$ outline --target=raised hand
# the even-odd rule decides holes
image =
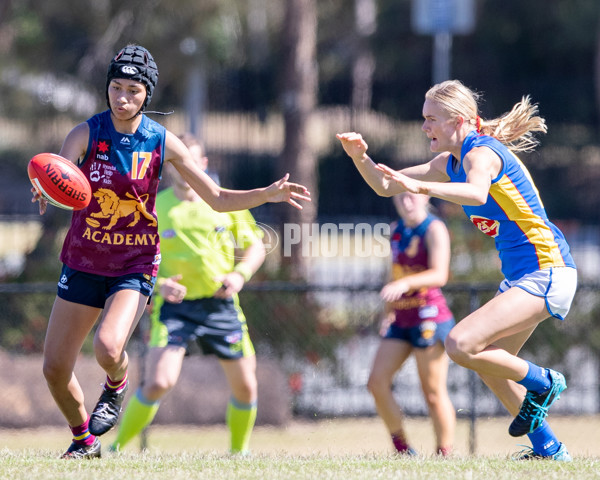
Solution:
[[[349,132],[345,133],[337,134],[336,136],[340,141],[345,151],[351,158],[359,160],[365,155],[368,148],[368,146],[366,142],[363,138],[361,134],[354,132]]]
[[[279,202],[286,202],[298,209],[304,208],[298,203],[295,200],[311,201],[310,193],[305,186],[287,181],[289,177],[289,173],[288,173],[279,180],[275,182],[266,189],[269,201],[274,203]]]

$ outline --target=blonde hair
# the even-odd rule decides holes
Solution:
[[[438,104],[452,118],[460,116],[467,122],[475,126],[479,133],[494,137],[515,152],[533,151],[540,142],[532,135],[536,132],[547,133],[547,126],[544,119],[538,115],[538,106],[532,103],[529,95],[522,97],[521,101],[513,106],[512,110],[495,119],[485,120],[478,116],[478,101],[481,95],[473,91],[457,80],[449,80],[434,86],[426,92],[425,98]]]

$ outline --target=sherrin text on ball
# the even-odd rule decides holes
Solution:
[[[34,189],[50,203],[60,208],[71,210],[78,210],[88,207],[91,197],[91,188],[88,180],[78,167],[68,160],[58,155],[51,153],[41,153],[34,156],[28,164],[28,174]]]

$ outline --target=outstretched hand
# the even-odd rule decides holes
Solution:
[[[336,136],[340,141],[346,153],[353,159],[359,160],[363,158],[366,153],[368,146],[366,142],[360,133],[352,132],[348,132],[346,133],[336,134]]]
[[[385,179],[389,182],[394,182],[403,188],[403,190],[413,193],[420,194],[427,194],[428,192],[424,190],[423,183],[419,181],[409,177],[383,164],[378,163],[375,167],[378,170],[384,173]]]
[[[289,176],[288,172],[284,177],[270,185],[266,190],[270,202],[286,202],[296,208],[301,210],[303,207],[295,200],[311,201],[310,193],[306,187],[299,184],[288,182]]]

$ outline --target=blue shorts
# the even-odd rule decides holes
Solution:
[[[237,302],[237,296],[235,299],[205,298],[193,300],[185,300],[178,304],[166,302],[159,296],[155,301],[155,308],[160,310],[153,312],[150,342],[150,347],[163,347],[169,345],[182,346],[190,353],[194,346],[199,346],[205,355],[215,354],[218,358],[231,360],[253,355],[255,351],[249,336],[246,320]]]
[[[448,334],[455,324],[454,318],[440,323],[429,321],[425,321],[416,326],[404,328],[392,324],[389,328],[384,338],[400,340],[408,342],[413,346],[417,348],[426,348],[435,345],[438,341],[443,344]]]
[[[148,274],[135,273],[114,277],[103,276],[79,271],[63,265],[61,275],[57,287],[57,296],[67,301],[98,308],[104,308],[106,300],[112,295],[118,291],[128,289],[137,291],[146,296],[151,297],[155,284],[156,278]]]

